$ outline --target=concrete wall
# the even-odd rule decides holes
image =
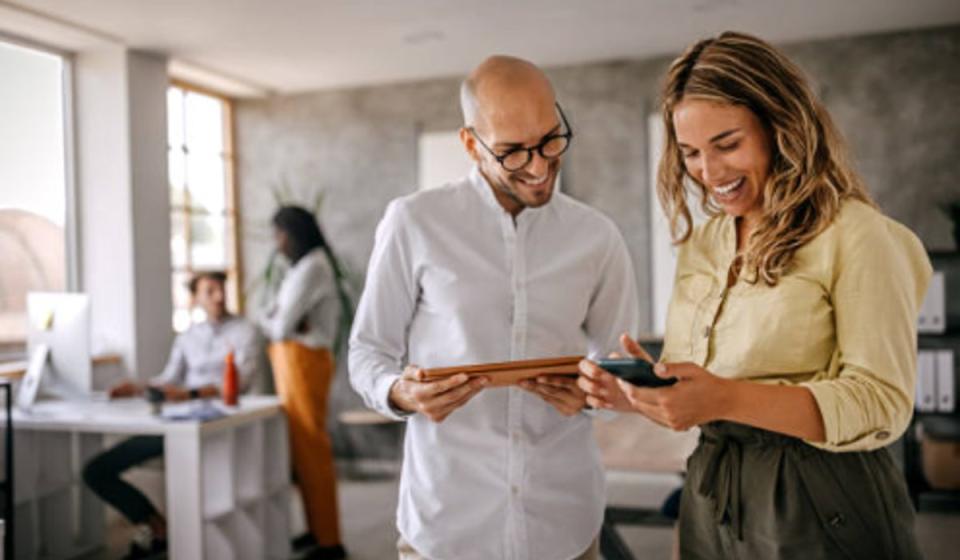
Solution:
[[[318,188],[327,192],[321,218],[328,237],[355,275],[358,292],[372,245],[374,228],[389,200],[415,190],[417,136],[420,131],[452,129],[458,127],[457,78],[370,88],[325,92],[240,102],[236,112],[238,169],[244,228],[243,247],[246,279],[257,277],[269,249],[267,222],[275,206],[269,189],[284,182],[306,202]],[[849,142],[859,169],[884,210],[915,230],[931,249],[953,249],[949,222],[937,205],[960,197],[960,112],[956,103],[960,96],[960,26],[926,31],[868,36],[786,45],[786,52],[813,77],[818,90]],[[617,61],[548,70],[577,135],[564,165],[563,190],[610,215],[621,228],[635,260],[640,294],[649,294],[650,238],[646,115],[655,108],[658,84],[672,56],[648,60]],[[333,412],[359,404],[342,377],[334,391]],[[642,312],[648,317],[652,307],[644,300]]]

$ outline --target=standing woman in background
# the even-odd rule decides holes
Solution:
[[[288,418],[293,464],[303,500],[309,530],[315,542],[299,543],[316,545],[308,558],[319,560],[345,558],[339,527],[335,472],[331,440],[326,428],[327,403],[335,368],[332,352],[341,311],[334,269],[328,256],[327,244],[313,215],[301,207],[288,206],[278,209],[272,220],[276,249],[288,259],[291,265],[280,287],[275,304],[260,325],[271,342],[268,350],[277,390]]]
[[[639,412],[676,430],[701,426],[700,443],[690,458],[678,516],[681,558],[919,559],[913,511],[903,478],[886,447],[902,434],[911,420],[916,373],[916,319],[932,268],[917,236],[879,211],[850,165],[838,133],[797,67],[769,44],[750,36],[730,32],[696,43],[671,65],[664,88],[662,110],[667,139],[659,170],[658,195],[680,248],[661,361],[654,371],[679,381],[668,388],[641,388],[617,380],[591,362],[582,362],[580,384],[594,406]],[[711,219],[694,228],[686,199],[689,184]],[[626,335],[622,342],[627,353],[643,357],[643,350]]]

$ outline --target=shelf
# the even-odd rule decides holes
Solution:
[[[956,250],[932,250],[927,252],[929,256],[932,261],[947,260],[955,260],[960,261],[960,251]]]
[[[264,512],[264,524],[266,540],[266,557],[272,560],[287,559],[290,555],[290,538],[289,515],[290,501],[288,489],[283,489],[266,501]]]
[[[272,494],[277,490],[290,485],[289,451],[286,418],[279,414],[263,423],[263,451],[265,490],[267,494]]]
[[[39,499],[38,516],[38,522],[42,528],[41,535],[67,535],[72,534],[73,530],[71,523],[72,514],[71,509],[72,488],[66,488],[56,493]],[[68,556],[71,551],[71,544],[70,539],[55,539],[45,538],[40,540],[41,556],[61,558]]]
[[[234,534],[231,539],[233,543],[237,545],[237,558],[242,559],[259,560],[263,558],[265,551],[265,544],[264,507],[262,503],[251,507],[242,508],[232,520]]]
[[[956,490],[928,490],[918,494],[919,511],[924,512],[960,512],[960,491]]]
[[[237,429],[234,436],[234,454],[233,463],[236,469],[236,493],[238,501],[243,501],[260,498],[264,494],[265,483],[263,466],[264,462],[263,449],[263,422],[258,422],[248,426],[244,426]]]
[[[225,519],[217,522],[209,521],[205,522],[204,541],[204,556],[211,559],[234,558],[235,556],[230,539],[229,530],[224,527],[229,520]]]
[[[233,458],[233,431],[227,431],[209,437],[202,443],[202,465],[203,519],[208,520],[215,519],[235,508],[234,484],[230,469],[223,469],[222,466],[232,464]]]

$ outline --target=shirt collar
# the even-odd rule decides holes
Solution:
[[[477,192],[486,205],[502,213],[509,215],[496,198],[492,187],[484,176],[480,173],[478,165],[474,164],[469,174],[469,181],[471,185]],[[559,194],[555,189],[550,200],[543,206],[536,208],[526,208],[517,216],[517,220],[529,220],[523,216],[533,216],[545,211],[553,205]]]
[[[233,322],[236,317],[228,312],[227,312],[219,322],[215,323],[209,320],[205,320],[194,325],[196,328],[211,332],[218,335],[223,329],[227,328],[229,324]]]

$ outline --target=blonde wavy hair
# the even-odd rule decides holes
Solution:
[[[666,136],[665,148],[659,165],[657,192],[662,207],[669,220],[674,244],[681,244],[691,236],[692,217],[686,201],[686,179],[699,191],[702,210],[710,217],[723,213],[711,200],[705,187],[687,174],[677,140],[673,120],[675,107],[683,100],[693,98],[745,106],[757,116],[771,135],[771,166],[766,184],[762,186],[762,216],[744,246],[742,265],[748,281],[755,283],[760,279],[773,287],[789,269],[795,252],[832,223],[844,199],[856,199],[875,206],[849,161],[846,148],[829,115],[814,95],[799,68],[769,44],[753,36],[735,32],[725,32],[716,37],[697,42],[672,63],[662,90],[661,107]]]

